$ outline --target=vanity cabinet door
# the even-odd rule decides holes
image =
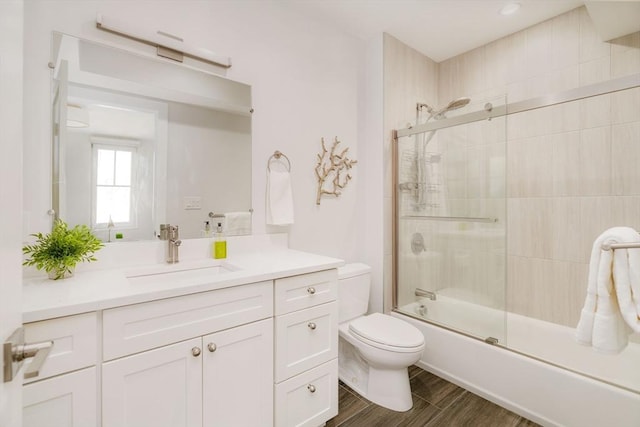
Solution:
[[[208,427],[249,426],[269,427],[273,424],[273,319],[268,319],[216,333],[203,337],[203,414],[204,426]]]
[[[103,364],[102,373],[102,393],[103,427],[202,427],[202,363],[203,353],[201,337],[185,341],[119,359]]]
[[[23,427],[40,427],[44,426],[67,427],[86,427],[97,426],[96,407],[96,367],[91,367],[85,369],[28,384],[23,387]]]

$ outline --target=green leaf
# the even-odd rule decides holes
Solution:
[[[29,255],[22,264],[26,266],[33,266],[48,273],[54,271],[56,280],[62,278],[65,272],[71,272],[78,262],[84,261],[89,262],[98,260],[92,255],[105,245],[96,237],[86,225],[78,225],[70,229],[64,221],[60,219],[55,221],[51,234],[38,233],[32,234],[38,240],[33,244],[22,247],[23,254]]]

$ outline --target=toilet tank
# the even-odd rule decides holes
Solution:
[[[338,287],[339,321],[341,323],[358,317],[367,313],[368,309],[371,280],[371,269],[368,265],[360,263],[348,264],[338,269]]]

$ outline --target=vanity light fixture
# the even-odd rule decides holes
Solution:
[[[521,4],[516,2],[510,2],[512,3],[508,3],[501,8],[499,12],[502,15],[506,16],[511,15],[515,13],[521,8]]]
[[[80,105],[68,103],[67,106],[67,115],[66,126],[72,128],[83,128],[88,127],[90,122],[88,110],[84,107]]]
[[[138,26],[134,27],[123,22],[110,18],[106,18],[101,14],[97,14],[96,23],[97,28],[123,36],[155,47],[157,48],[157,55],[174,60],[178,62],[183,62],[183,57],[186,56],[226,68],[231,68],[231,58],[219,55],[206,49],[192,46],[184,42],[184,38],[162,31],[152,31],[141,28]]]

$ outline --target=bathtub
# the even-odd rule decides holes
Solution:
[[[628,427],[640,427],[640,344],[631,342],[624,351],[617,355],[600,354],[587,347],[575,343],[573,336],[574,329],[510,313],[506,314],[507,327],[505,332],[505,314],[501,311],[445,297],[439,295],[437,301],[423,300],[402,307],[401,311],[413,314],[409,316],[398,311],[391,314],[417,326],[425,336],[426,347],[419,366],[512,411],[544,426],[593,427],[605,426]],[[420,305],[427,309],[428,317],[474,335],[498,338],[498,345],[490,345],[481,340],[457,333],[413,317],[419,315]]]

